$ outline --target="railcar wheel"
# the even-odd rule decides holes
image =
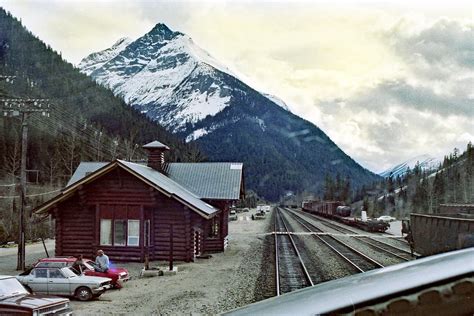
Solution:
[[[80,301],[85,301],[89,300],[93,297],[92,293],[90,289],[86,287],[81,287],[76,290],[76,295],[77,299],[82,300]]]

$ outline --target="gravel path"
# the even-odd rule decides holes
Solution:
[[[16,269],[17,259],[17,246],[9,248],[0,248],[0,274],[9,275],[15,275],[19,273]],[[25,260],[26,266],[28,266],[36,262],[40,259],[46,257],[46,254],[42,242],[38,242],[34,243],[28,244],[27,243],[25,252],[26,256]],[[54,240],[48,240],[50,239],[44,241],[50,255],[54,254],[54,248],[55,244]]]
[[[352,237],[348,236],[344,236],[344,234],[318,220],[310,215],[303,214],[298,213],[299,216],[301,216],[307,220],[312,224],[326,232],[333,233],[335,238],[363,253],[369,257],[375,260],[384,266],[387,266],[403,262],[405,261],[384,252],[381,250],[376,249]],[[351,228],[349,229],[353,231],[365,235],[371,235],[380,239],[380,234],[374,234],[356,229]],[[385,238],[384,241],[389,239],[391,238]]]
[[[146,314],[174,315],[193,314],[214,314],[249,304],[260,298],[261,285],[256,281],[261,280],[261,268],[264,263],[263,256],[265,233],[268,228],[269,216],[265,220],[245,221],[247,220],[229,222],[229,245],[225,252],[215,254],[209,259],[199,259],[193,263],[177,263],[179,271],[177,275],[148,278],[138,278],[139,272],[144,264],[137,263],[119,264],[128,269],[133,278],[120,290],[109,290],[98,299],[87,302],[71,301],[75,315]],[[16,250],[6,249],[0,249],[0,274],[16,275]],[[27,246],[27,258],[29,263],[35,262],[38,258],[45,257],[41,244]],[[166,262],[152,262],[152,266],[166,267]],[[53,254],[54,242],[50,240],[48,246]],[[249,216],[253,213],[245,213]]]
[[[321,283],[353,274],[354,270],[351,265],[344,261],[321,241],[317,237],[308,235],[294,235],[293,237],[314,284]],[[293,217],[284,212],[284,216],[288,224],[291,231],[306,231]]]

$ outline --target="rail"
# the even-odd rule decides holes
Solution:
[[[382,264],[369,257],[356,249],[344,243],[332,236],[328,235],[319,235],[313,234],[313,236],[321,241],[352,266],[359,272],[363,272],[375,269],[384,267]],[[324,231],[315,226],[305,219],[293,212],[288,213],[303,227],[309,232],[314,232],[323,233]]]
[[[278,208],[275,213],[275,230],[274,234],[275,238],[275,273],[276,295],[278,296],[283,293],[287,293],[300,288],[314,285],[314,284],[308,272],[297,247]]]
[[[385,253],[402,260],[407,261],[412,260],[414,257],[411,252],[395,246],[389,244],[368,236],[351,236],[354,238],[364,243]],[[310,213],[300,212],[307,216],[312,217],[321,222],[325,225],[337,231],[344,233],[355,234],[360,234],[357,232],[352,230],[333,223],[330,221]]]

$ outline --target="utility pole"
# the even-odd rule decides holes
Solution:
[[[26,176],[27,147],[28,127],[28,119],[30,115],[39,114],[49,117],[50,109],[49,101],[45,99],[24,99],[16,98],[14,99],[0,99],[0,112],[3,112],[4,117],[11,116],[21,116],[21,132],[22,136],[21,147],[21,158],[20,183],[19,187],[20,193],[19,231],[18,242],[17,270],[25,270],[25,223],[24,219],[26,211],[26,185],[27,181]]]

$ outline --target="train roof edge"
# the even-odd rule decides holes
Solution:
[[[330,281],[258,302],[224,313],[224,315],[278,315],[296,313],[300,315],[311,315],[328,313],[371,301],[403,293],[414,289],[452,279],[474,275],[474,248],[469,248],[432,256],[417,260],[403,263]]]

